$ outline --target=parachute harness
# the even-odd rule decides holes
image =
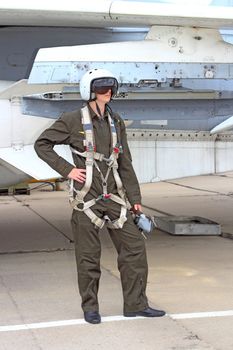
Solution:
[[[118,172],[118,165],[117,161],[119,154],[123,152],[122,147],[117,141],[117,135],[115,126],[109,112],[108,113],[108,120],[111,132],[112,152],[109,158],[106,158],[104,154],[96,152],[96,148],[94,140],[94,135],[92,122],[89,110],[87,106],[86,106],[81,109],[82,121],[85,137],[84,143],[85,147],[85,152],[80,152],[71,147],[70,148],[73,153],[86,158],[85,164],[86,166],[86,178],[85,183],[81,190],[76,190],[74,186],[74,180],[71,178],[70,185],[69,200],[73,209],[84,212],[90,219],[93,224],[101,229],[106,223],[107,227],[115,229],[122,228],[127,219],[126,215],[128,204],[122,182]],[[90,208],[100,200],[106,201],[111,200],[121,205],[120,217],[118,219],[111,221],[107,215],[100,219]],[[84,203],[84,198],[91,188],[93,176],[93,167],[94,165],[100,175],[104,192],[99,196]],[[119,196],[108,192],[107,187],[107,180],[112,169],[115,180]],[[108,167],[107,173],[104,177],[96,161],[105,161]]]

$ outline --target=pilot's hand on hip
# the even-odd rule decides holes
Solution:
[[[75,180],[80,183],[81,183],[85,182],[86,176],[86,169],[77,168],[73,168],[69,174],[68,173],[68,178],[71,179]]]

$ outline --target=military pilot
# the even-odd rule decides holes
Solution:
[[[72,186],[70,202],[73,209],[71,222],[74,236],[79,288],[85,320],[90,323],[96,324],[101,322],[98,303],[98,294],[100,274],[100,256],[101,250],[99,234],[100,227],[106,226],[118,254],[118,268],[120,273],[123,293],[124,304],[123,313],[125,317],[133,317],[137,316],[152,317],[163,316],[166,312],[149,307],[146,292],[148,268],[144,239],[134,222],[129,208],[141,211],[141,197],[139,185],[131,161],[131,156],[127,143],[125,127],[122,119],[109,108],[108,103],[117,92],[118,82],[112,73],[103,69],[94,69],[85,73],[80,82],[80,95],[88,103],[80,110],[65,113],[49,128],[42,133],[34,145],[37,155],[65,178],[69,178]],[[66,144],[70,145],[75,166],[71,164],[57,154],[52,148],[58,144]]]

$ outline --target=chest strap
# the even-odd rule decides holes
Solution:
[[[85,148],[85,152],[80,152],[71,147],[72,152],[82,157],[86,158],[85,164],[86,168],[86,178],[85,183],[81,190],[76,190],[74,186],[74,180],[71,180],[70,187],[70,203],[73,209],[84,212],[90,219],[93,224],[100,228],[101,228],[106,224],[110,228],[116,228],[114,229],[122,228],[127,218],[126,216],[128,204],[122,182],[118,172],[118,164],[117,160],[120,152],[122,152],[122,147],[118,144],[115,126],[109,113],[108,114],[108,120],[111,132],[111,136],[112,152],[109,158],[106,158],[104,154],[96,152],[96,148],[92,122],[88,107],[86,106],[81,109],[82,121],[85,137],[84,144]],[[120,217],[112,222],[109,217],[100,218],[93,212],[94,211],[90,208],[100,200],[105,200],[103,201],[111,200],[121,205]],[[102,181],[103,189],[103,193],[97,198],[84,202],[84,198],[91,188],[93,177],[93,166],[95,166],[99,173]],[[115,180],[119,196],[107,192],[107,181],[111,170],[113,171],[113,175]],[[107,173],[104,177],[96,161],[105,161],[108,167]]]

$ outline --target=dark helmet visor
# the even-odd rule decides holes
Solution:
[[[99,94],[104,94],[108,92],[110,89],[112,92],[112,96],[116,94],[117,92],[118,87],[118,83],[116,79],[114,78],[108,77],[110,78],[102,78],[94,79],[91,84],[91,91],[96,93]]]

